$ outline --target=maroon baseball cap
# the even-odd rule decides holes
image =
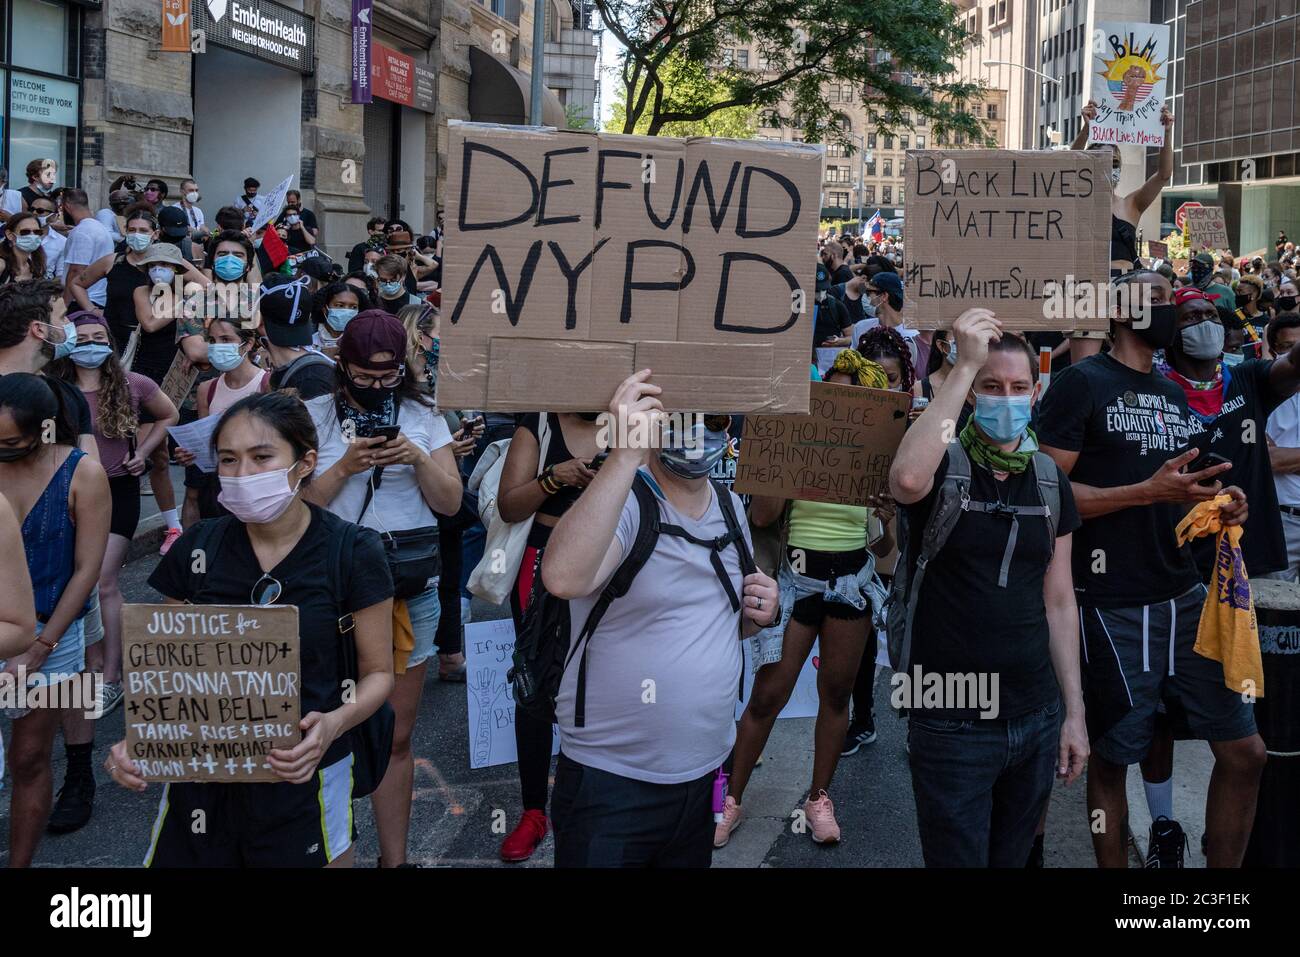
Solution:
[[[347,323],[338,343],[338,356],[351,365],[380,369],[397,369],[405,364],[407,337],[405,327],[396,317],[381,309],[369,309],[360,313]],[[394,357],[391,361],[376,362],[371,357],[379,353],[391,353]]]

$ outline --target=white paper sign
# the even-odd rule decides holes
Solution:
[[[1161,108],[1165,101],[1169,54],[1169,26],[1157,24],[1098,21],[1094,28],[1091,56],[1091,99],[1097,104],[1098,114],[1089,124],[1091,143],[1161,147],[1164,143],[1164,128],[1160,121]]]
[[[467,667],[467,696],[470,761],[471,770],[511,763],[518,759],[514,732],[515,704],[507,677],[515,644],[515,633],[512,619],[470,623],[465,626],[465,652]],[[553,728],[552,756],[560,751],[558,729]]]
[[[817,688],[817,670],[820,664],[819,649],[819,642],[815,641],[811,651],[804,663],[787,704],[779,714],[777,719],[815,717],[818,711],[819,700]],[[751,695],[754,679],[750,649],[747,644],[743,651],[745,657],[744,696],[737,704],[735,715],[739,721]]]
[[[210,415],[187,424],[170,426],[166,429],[179,446],[192,453],[195,458],[194,465],[206,473],[215,473],[217,469],[216,459],[211,450],[211,442],[212,434],[220,418],[220,415]]]
[[[279,215],[285,204],[287,192],[291,187],[294,174],[290,174],[267,195],[251,227],[255,232],[268,223],[274,221]]]

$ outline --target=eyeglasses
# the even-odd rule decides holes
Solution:
[[[257,606],[268,606],[274,604],[279,598],[282,592],[282,585],[268,573],[264,573],[253,586],[250,593],[250,603]]]
[[[383,388],[393,388],[400,384],[404,376],[404,369],[398,370],[378,377],[367,374],[356,374],[348,371],[349,378],[353,384],[361,388],[372,388],[377,384]]]

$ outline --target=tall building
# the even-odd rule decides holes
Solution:
[[[998,145],[1011,149],[1036,149],[1037,139],[1036,107],[1040,81],[1038,77],[1014,64],[1037,68],[1039,15],[1038,8],[1041,0],[955,0],[969,37],[952,79],[981,83],[989,89],[1003,94],[998,103],[1001,109],[996,121],[1006,131],[997,133]],[[985,66],[986,61],[998,61],[996,65]]]
[[[1279,229],[1293,238],[1300,234],[1300,110],[1297,106],[1300,83],[1298,56],[1300,25],[1296,0],[1260,0],[1249,8],[1221,0],[1151,0],[1152,21],[1170,23],[1175,29],[1175,58],[1171,80],[1175,117],[1176,178],[1162,195],[1162,219],[1172,223],[1178,206],[1187,201],[1223,206],[1233,252],[1240,256],[1262,250],[1271,257]]]
[[[826,82],[822,91],[841,128],[847,130],[855,147],[851,152],[840,144],[828,143],[822,190],[821,215],[823,219],[865,220],[878,210],[887,221],[902,217],[905,200],[903,169],[908,149],[955,148],[974,145],[959,135],[948,142],[939,142],[932,133],[928,117],[903,110],[903,125],[893,134],[880,133],[868,119],[868,110],[859,90],[849,82]],[[787,104],[760,112],[757,138],[778,141],[803,141],[802,121]],[[1003,90],[990,90],[969,108],[986,125],[1000,147],[1007,145],[1007,96]],[[760,71],[766,66],[752,50],[742,47],[724,53],[728,62]],[[901,72],[892,75],[900,82],[924,87],[923,79]],[[882,64],[890,62],[888,51],[868,51]]]
[[[596,105],[598,90],[597,66],[599,30],[594,29],[594,8],[590,0],[546,0],[545,83],[557,96],[566,113],[570,125],[594,129],[597,122]]]

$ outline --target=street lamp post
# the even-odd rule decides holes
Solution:
[[[858,219],[861,227],[865,217],[864,193],[865,189],[865,163],[867,156],[864,136],[860,134],[850,133],[850,137],[859,144],[859,172],[857,194],[859,215]]]
[[[544,77],[545,15],[545,0],[535,0],[534,7],[533,41],[530,100],[530,123],[535,126],[542,125]]]
[[[1006,66],[1016,68],[1035,75],[1047,82],[1054,83],[1058,87],[1057,130],[1060,139],[1060,143],[1062,147],[1066,146],[1063,119],[1063,81],[1044,72],[1014,62],[1001,60],[985,60],[982,65],[986,67],[995,66]]]

